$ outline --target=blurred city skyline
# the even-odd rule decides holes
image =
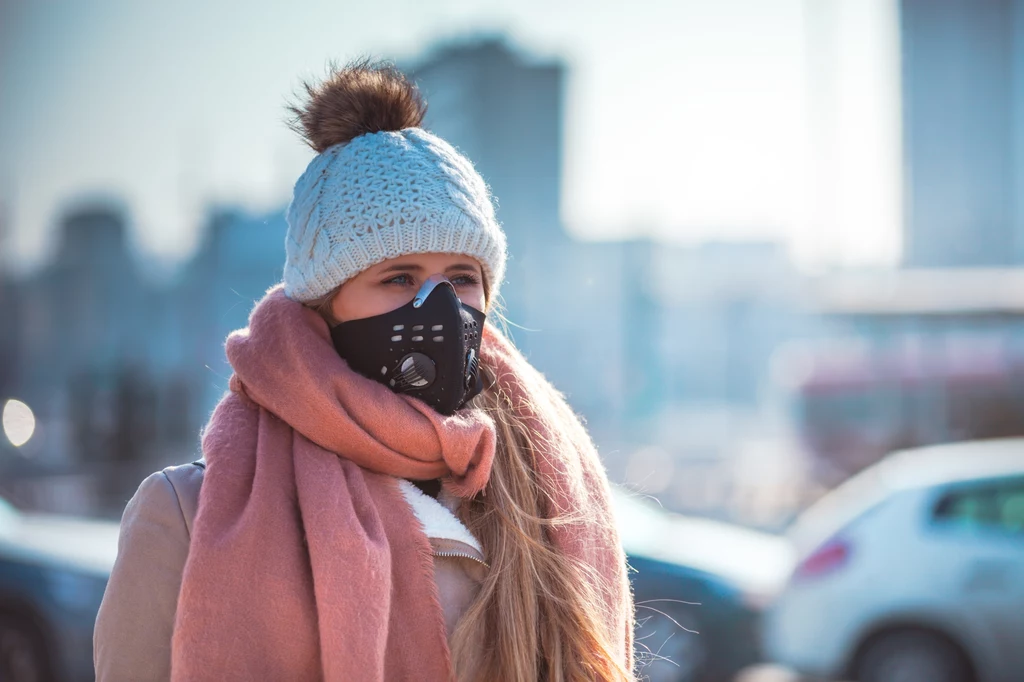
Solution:
[[[610,6],[587,9],[524,2],[508,7],[489,2],[390,3],[387,22],[371,6],[311,4],[287,8],[185,3],[171,7],[111,2],[2,5],[0,83],[6,96],[0,106],[0,221],[8,230],[6,264],[20,271],[46,257],[61,212],[80,198],[101,195],[122,198],[131,214],[134,241],[143,254],[181,259],[194,249],[203,216],[212,205],[236,204],[260,211],[283,206],[310,153],[283,124],[284,103],[303,77],[321,75],[327,61],[367,53],[414,64],[438,44],[469,35],[505,35],[529,59],[566,64],[561,217],[569,232],[583,239],[647,237],[691,244],[711,240],[777,240],[789,246],[801,266],[891,264],[898,258],[900,237],[897,13],[892,0],[778,0],[772,3],[733,0],[718,3],[646,3],[625,13]]]
[[[502,33],[463,33],[397,59],[432,103],[424,124],[466,152],[495,192],[511,255],[501,298],[514,342],[588,420],[612,474],[637,484],[665,486],[680,505],[702,497],[689,483],[751,470],[742,453],[769,450],[774,471],[803,468],[829,486],[896,447],[1021,432],[1024,366],[1021,285],[1024,257],[1024,207],[1017,189],[1024,176],[1024,128],[1014,115],[1024,99],[1016,74],[1024,49],[1024,0],[975,5],[972,0],[900,0],[900,68],[888,67],[887,84],[899,83],[901,135],[855,95],[850,39],[872,35],[865,3],[822,0],[804,4],[808,53],[818,57],[807,74],[807,158],[812,200],[802,207],[820,245],[842,246],[849,266],[884,226],[890,239],[907,243],[897,268],[816,272],[794,257],[803,246],[794,233],[745,234],[694,230],[691,242],[657,233],[658,220],[634,207],[576,224],[568,213],[581,156],[573,146],[573,83],[581,58],[547,52]],[[55,135],[40,148],[66,156],[68,163],[9,165],[27,189],[19,201],[56,188],[77,173],[127,172],[103,198],[48,198],[57,228],[53,256],[31,271],[23,254],[0,254],[20,267],[0,272],[0,392],[15,397],[35,412],[39,433],[18,450],[39,466],[78,466],[87,461],[179,462],[226,385],[223,338],[245,324],[249,305],[281,278],[287,192],[293,178],[286,163],[260,165],[260,157],[274,148],[301,167],[311,155],[281,122],[282,95],[254,81],[264,112],[217,109],[246,88],[232,80],[210,90],[209,123],[236,129],[239,156],[220,166],[221,140],[188,134],[176,140],[160,136],[161,127],[189,130],[192,84],[166,88],[168,109],[150,121],[134,115],[161,103],[152,93],[164,83],[122,90],[143,100],[105,102],[99,89],[84,107],[65,113],[74,124],[64,135],[42,115],[17,142],[24,151],[44,127]],[[669,155],[671,144],[692,144],[692,127],[618,127],[609,154],[643,150],[635,138],[653,132],[665,139],[663,155],[682,179],[688,157]],[[236,195],[216,179],[239,180],[267,172],[264,196]],[[121,111],[106,154],[95,136],[98,114]],[[627,180],[642,183],[642,167],[620,164],[624,197],[608,189],[601,198],[629,202]],[[110,81],[83,67],[72,74],[82,96]],[[162,238],[182,248],[174,271],[154,255]],[[719,133],[758,119],[762,111],[736,109]],[[155,221],[142,200],[164,197],[170,208]],[[891,168],[873,167],[871,143],[889,151]],[[680,206],[690,206],[689,186],[666,194]],[[636,100],[634,111],[662,114],[660,103]],[[780,133],[775,141],[796,157],[802,148]],[[847,133],[877,126],[870,143]],[[19,237],[32,236],[20,219],[8,225]],[[657,92],[689,94],[670,79]],[[777,499],[786,499],[794,475],[785,475]],[[879,49],[863,56],[882,73]],[[711,190],[706,206],[731,207]],[[729,187],[709,169],[707,187]],[[607,85],[630,96],[636,82]],[[870,175],[876,194],[856,192]],[[871,212],[904,204],[894,216]],[[156,198],[131,192],[152,185]],[[206,73],[183,63],[177,73]],[[119,147],[135,140],[134,158]],[[159,156],[177,143],[182,155]]]

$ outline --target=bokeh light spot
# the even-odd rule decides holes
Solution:
[[[2,417],[3,431],[10,442],[16,447],[20,447],[29,441],[34,433],[36,424],[34,414],[27,404],[15,399],[10,399],[4,405]]]

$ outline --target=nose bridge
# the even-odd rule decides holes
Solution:
[[[447,285],[456,296],[458,298],[454,285],[450,281],[443,273],[437,273],[430,276],[426,279],[414,298],[413,303],[413,308],[420,308],[433,291],[440,285]]]

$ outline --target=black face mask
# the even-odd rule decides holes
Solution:
[[[442,274],[429,277],[411,302],[388,313],[338,324],[330,332],[336,349],[354,371],[382,383],[398,393],[407,393],[421,399],[442,414],[451,415],[482,390],[482,381],[479,375],[479,355],[485,314],[460,302],[451,283]]]

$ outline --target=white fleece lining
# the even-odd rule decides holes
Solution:
[[[428,538],[444,539],[462,542],[472,547],[483,555],[483,550],[478,541],[459,519],[447,508],[437,500],[425,494],[411,482],[405,479],[399,479],[399,486],[406,500],[412,508],[414,513],[421,523]]]

